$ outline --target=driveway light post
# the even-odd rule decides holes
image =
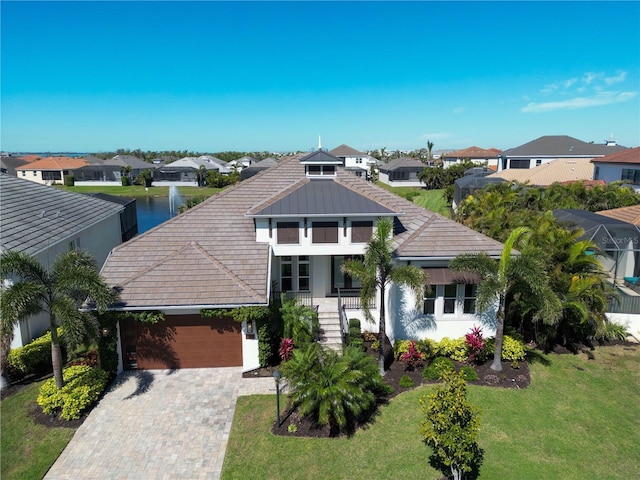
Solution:
[[[282,375],[280,371],[275,371],[273,374],[276,386],[276,400],[277,406],[276,404],[277,416],[277,425],[278,429],[281,425],[280,416],[280,383],[281,375]]]

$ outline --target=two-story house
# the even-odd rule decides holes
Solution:
[[[640,147],[637,147],[613,153],[600,158],[594,158],[591,162],[594,168],[593,176],[594,180],[603,180],[607,183],[616,182],[622,182],[632,186],[636,191],[640,191]]]
[[[341,341],[341,310],[350,318],[363,318],[358,299],[358,283],[341,272],[344,259],[362,256],[380,218],[391,218],[394,223],[393,241],[395,262],[423,267],[429,275],[431,290],[421,300],[421,309],[415,309],[415,298],[397,285],[387,290],[387,333],[390,339],[460,337],[475,324],[484,326],[488,336],[494,330],[495,317],[481,318],[475,314],[476,278],[448,270],[449,261],[459,254],[484,252],[498,259],[503,245],[462,225],[423,208],[346,171],[342,160],[322,150],[305,155],[294,155],[216,195],[180,215],[114,249],[102,271],[108,282],[119,289],[122,303],[113,307],[120,311],[164,311],[166,320],[154,325],[141,325],[127,320],[120,323],[120,336],[125,368],[170,368],[240,366],[246,371],[259,367],[256,328],[251,322],[238,323],[229,318],[205,318],[200,310],[268,305],[271,298],[282,292],[318,309],[324,334],[337,330],[337,341]],[[362,322],[364,330],[377,331],[377,323]],[[378,297],[371,312],[377,317],[382,299]]]
[[[376,166],[378,163],[377,159],[363,152],[357,150],[345,144],[343,144],[329,151],[329,153],[343,160],[343,164],[346,170],[352,171],[355,175],[370,179],[371,168]]]

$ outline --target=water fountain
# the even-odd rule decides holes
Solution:
[[[179,193],[177,188],[174,184],[169,187],[169,212],[171,217],[172,217],[178,214],[178,208],[184,203],[182,198]]]

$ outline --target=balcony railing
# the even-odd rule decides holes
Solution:
[[[344,309],[351,310],[358,310],[362,308],[361,300],[360,295],[360,289],[345,289],[339,288],[338,291],[339,303]],[[369,309],[376,309],[376,303],[375,298],[369,301]]]

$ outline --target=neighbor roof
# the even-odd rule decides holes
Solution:
[[[366,154],[359,151],[345,144],[343,144],[329,151],[329,153],[337,157],[356,156],[360,155],[361,156]]]
[[[300,162],[304,164],[343,164],[343,160],[323,150],[317,150],[305,156],[300,159]]]
[[[89,164],[84,159],[68,157],[48,157],[41,160],[37,160],[16,168],[17,171],[27,170],[25,171],[37,170],[41,171],[48,170],[66,170],[64,169],[73,170]]]
[[[626,150],[626,147],[614,145],[596,144],[587,143],[569,136],[563,135],[544,136],[517,147],[503,151],[500,156],[505,157],[588,157],[592,158],[602,156],[619,151]]]
[[[168,307],[211,308],[223,306],[266,305],[268,301],[270,248],[268,244],[256,242],[254,219],[245,213],[260,210],[275,199],[280,199],[303,185],[321,181],[327,188],[333,182],[392,212],[404,212],[403,216],[396,218],[394,244],[396,255],[403,258],[452,258],[461,253],[485,252],[494,256],[500,256],[503,245],[462,225],[423,208],[348,172],[338,167],[336,180],[305,180],[305,165],[301,163],[302,155],[295,155],[282,160],[276,165],[223,191],[181,214],[115,248],[103,267],[102,273],[110,284],[119,287],[123,309],[163,308]]]
[[[596,212],[597,214],[632,224],[640,227],[640,205],[636,205],[634,206],[624,207]]]
[[[604,163],[627,164],[633,164],[640,165],[640,147],[637,147],[617,152],[598,158],[591,160],[592,163]]]
[[[155,167],[154,164],[145,161],[139,158],[133,156],[127,155],[117,155],[110,159],[103,162],[106,165],[114,165],[122,167],[126,167],[129,166],[134,169],[152,169]]]
[[[427,167],[419,160],[407,157],[400,157],[402,158],[395,159],[385,164],[379,166],[380,171],[386,172],[396,170],[402,168],[419,168],[421,169]]]
[[[44,250],[50,245],[72,237],[89,226],[122,211],[124,207],[115,203],[84,195],[73,193],[3,174],[0,174],[0,237],[2,250],[11,250],[25,252],[32,255]]]
[[[588,159],[580,158],[560,158],[530,169],[507,169],[492,174],[488,177],[497,177],[509,181],[514,181],[520,183],[527,183],[537,186],[548,186],[554,183],[561,182],[568,182],[586,180],[592,180],[594,167],[592,163]]]
[[[497,158],[501,150],[493,148],[489,149],[483,149],[477,146],[473,146],[465,149],[455,151],[447,153],[441,156],[444,158]]]

